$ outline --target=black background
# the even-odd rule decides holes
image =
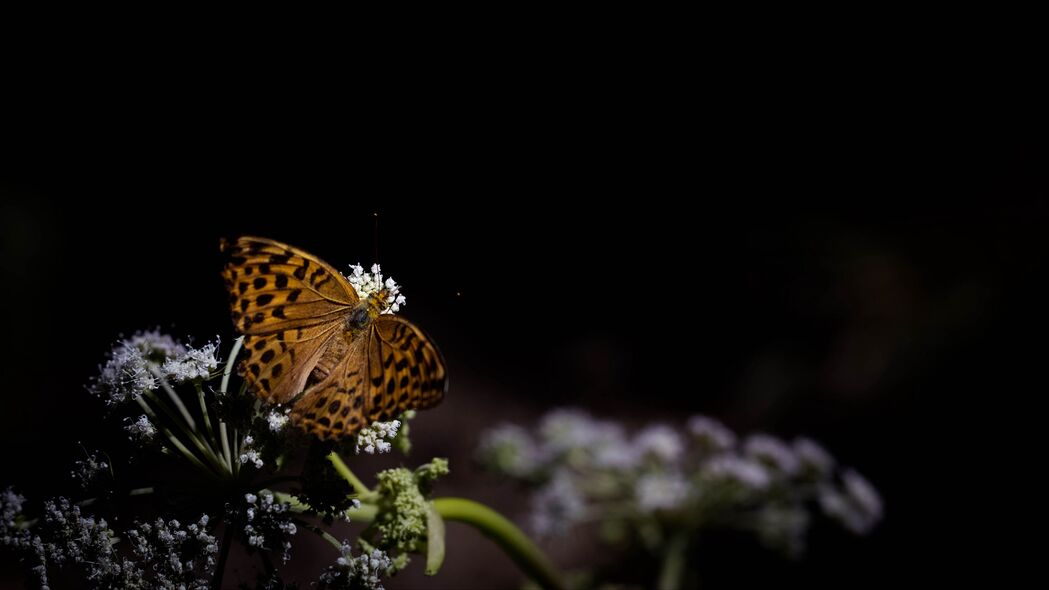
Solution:
[[[8,135],[0,207],[0,298],[2,341],[4,480],[39,498],[65,486],[77,441],[119,441],[84,386],[117,336],[155,325],[198,341],[233,337],[219,277],[218,239],[250,232],[301,246],[337,266],[378,258],[408,296],[405,314],[430,330],[448,359],[452,382],[448,406],[420,416],[415,460],[448,453],[459,476],[449,488],[492,500],[495,483],[468,464],[479,426],[505,420],[530,420],[552,405],[578,405],[635,423],[709,413],[740,429],[812,435],[870,478],[885,496],[887,519],[871,537],[857,541],[818,529],[807,561],[789,566],[751,548],[738,555],[712,548],[710,585],[780,580],[826,585],[881,585],[906,574],[928,580],[986,571],[1000,549],[1014,540],[1004,527],[1029,515],[1020,451],[1036,444],[1034,400],[1045,391],[1043,381],[1047,200],[1045,148],[1012,128],[964,122],[939,100],[779,99],[772,110],[753,96],[725,97],[716,107],[683,101],[671,89],[637,102],[596,93],[577,98],[533,91],[518,102],[483,96],[443,108],[395,96],[382,112],[338,110],[329,101],[274,123],[260,105],[187,96],[183,106],[155,109],[136,103],[97,110],[83,107],[20,120],[18,137]],[[485,544],[460,533],[463,549],[450,548],[447,586],[509,585],[516,579],[507,561],[500,579],[475,557]],[[521,517],[525,511],[506,496],[499,507]]]

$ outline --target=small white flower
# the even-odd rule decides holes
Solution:
[[[255,494],[251,493],[246,493],[245,495],[245,499],[247,503],[251,504],[255,504],[257,501],[257,497]]]
[[[635,493],[638,504],[642,511],[649,512],[660,510],[670,510],[680,507],[688,497],[689,485],[683,476],[678,473],[651,473],[641,477],[636,484]]]
[[[378,293],[383,290],[387,291],[385,308],[380,311],[385,314],[398,312],[406,300],[404,296],[400,294],[401,286],[390,277],[384,279],[379,264],[372,264],[370,272],[365,272],[363,266],[358,265],[350,265],[351,273],[345,277],[354,288],[360,298],[364,299]]]
[[[246,464],[251,463],[258,469],[262,469],[264,462],[257,451],[253,449],[240,453],[239,460],[241,464]]]
[[[269,429],[274,432],[279,432],[289,422],[289,417],[287,414],[289,410],[285,410],[283,413],[276,411],[269,412],[266,418],[269,426]]]
[[[370,454],[390,452],[392,445],[386,440],[392,440],[396,437],[401,424],[399,420],[384,422],[375,422],[358,432],[356,452],[364,452]]]

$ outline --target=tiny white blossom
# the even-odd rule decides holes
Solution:
[[[255,443],[253,437],[249,435],[244,438],[242,447],[242,451],[239,457],[240,464],[245,464],[252,463],[257,469],[261,469],[264,464],[260,454],[257,450],[249,448]]]
[[[357,438],[357,445],[356,449],[358,453],[363,452],[370,454],[390,452],[392,445],[386,440],[392,440],[396,437],[401,424],[400,420],[393,420],[386,422],[374,422],[359,432]]]
[[[385,308],[380,311],[385,314],[398,312],[406,300],[404,296],[400,294],[401,286],[390,277],[383,279],[380,264],[372,264],[370,272],[365,272],[363,266],[358,265],[350,265],[351,273],[345,277],[354,288],[360,298],[364,299],[378,293],[383,290],[387,291]]]
[[[267,414],[267,420],[270,430],[274,432],[280,432],[289,420],[289,416],[287,414],[288,410],[284,410],[286,411],[283,413],[276,411],[272,411]]]
[[[369,553],[363,553],[357,556],[352,555],[352,546],[344,540],[335,566],[331,566],[321,575],[319,580],[321,588],[359,588],[363,590],[383,590],[380,577],[391,575],[393,568],[393,561],[386,553],[378,549],[374,549]]]

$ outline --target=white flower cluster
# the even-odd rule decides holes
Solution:
[[[100,373],[89,387],[90,391],[110,405],[116,405],[136,398],[158,388],[160,379],[170,379],[179,383],[186,381],[206,378],[217,369],[219,362],[217,356],[218,343],[210,343],[198,349],[182,345],[168,335],[156,331],[139,332],[117,343],[109,354],[108,360],[100,369]]]
[[[619,423],[597,419],[578,409],[556,409],[543,416],[535,433],[515,425],[501,425],[482,434],[477,456],[487,466],[536,488],[532,498],[531,526],[538,534],[560,533],[581,520],[616,520],[622,525],[638,527],[656,517],[667,527],[679,522],[704,522],[751,531],[765,542],[789,553],[800,551],[810,523],[810,508],[819,503],[825,514],[842,523],[848,530],[859,533],[869,531],[882,517],[881,501],[873,487],[853,471],[844,471],[840,485],[834,481],[835,459],[815,441],[800,437],[790,444],[768,434],[754,434],[743,440],[716,419],[693,415],[682,430],[667,424],[650,424],[632,435]],[[608,506],[616,507],[615,512],[606,512]]]
[[[289,538],[297,533],[297,528],[293,521],[289,510],[291,504],[276,502],[273,494],[265,491],[257,495],[252,493],[245,494],[246,501],[244,534],[249,546],[264,550],[268,550],[278,546],[282,549],[282,561],[287,562],[290,558],[290,553],[292,545]]]
[[[130,418],[124,419],[127,424],[124,428],[128,434],[130,440],[141,444],[145,444],[152,441],[157,431],[155,427],[146,415],[142,414],[134,422]]]
[[[72,476],[82,488],[86,489],[94,482],[109,471],[109,466],[107,462],[101,459],[98,453],[88,453],[85,459],[75,461],[74,468],[71,473]]]
[[[180,383],[209,377],[211,373],[217,369],[219,362],[216,356],[218,347],[218,339],[213,343],[209,343],[198,349],[191,347],[182,354],[165,361],[161,369],[162,373],[169,377],[175,382]]]
[[[395,439],[402,424],[398,419],[386,422],[374,422],[367,427],[363,429],[358,433],[356,451],[357,453],[364,452],[370,454],[389,452],[392,448],[391,443],[386,441]]]
[[[381,313],[397,313],[407,300],[400,292],[401,288],[391,277],[384,280],[381,271],[380,264],[372,264],[370,273],[365,271],[362,265],[350,265],[351,271],[347,278],[362,300],[385,289],[387,293],[386,307]]]
[[[244,437],[241,447],[241,451],[238,458],[241,464],[253,464],[258,469],[262,469],[264,462],[259,451],[251,447],[255,442],[253,437],[249,435]]]
[[[336,561],[336,565],[330,567],[320,576],[318,587],[323,589],[346,588],[352,588],[362,590],[383,590],[381,577],[391,575],[394,564],[390,557],[384,552],[378,549],[372,549],[370,553],[362,553],[354,557],[350,543],[344,541],[340,551],[340,556]]]
[[[154,524],[143,524],[124,533],[129,551],[119,554],[113,544],[118,540],[105,520],[82,514],[81,509],[65,498],[44,502],[42,518],[31,528],[15,527],[24,499],[9,490],[0,495],[0,537],[5,545],[24,552],[41,588],[49,588],[49,571],[74,567],[81,569],[81,577],[89,587],[138,589],[155,588],[184,588],[192,590],[205,590],[209,588],[218,548],[215,538],[206,532],[207,515],[197,523],[182,527],[178,521],[158,519]]]
[[[269,412],[266,416],[266,420],[270,431],[275,432],[280,432],[289,421],[289,416],[290,408],[283,410],[283,412],[274,410]]]

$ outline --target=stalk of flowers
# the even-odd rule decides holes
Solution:
[[[431,499],[434,481],[449,471],[447,460],[436,458],[412,470],[403,467],[378,472],[371,487],[355,474],[343,458],[409,450],[409,422],[415,412],[364,427],[350,440],[338,443],[315,440],[291,424],[289,408],[261,403],[233,371],[244,340],[237,338],[223,361],[218,340],[196,347],[155,330],[137,333],[116,343],[89,388],[145,458],[153,450],[195,475],[197,492],[186,495],[166,481],[131,489],[124,480],[134,473],[102,452],[87,452],[71,469],[78,497],[58,496],[45,502],[41,514],[26,514],[27,500],[11,488],[0,496],[0,543],[22,554],[39,586],[46,589],[55,570],[78,570],[88,586],[102,588],[222,588],[230,548],[237,543],[260,561],[259,587],[284,588],[281,569],[291,556],[302,533],[319,535],[332,545],[332,565],[319,573],[315,585],[324,588],[382,588],[382,580],[405,568],[414,554],[424,556],[427,574],[437,574],[445,555],[444,520],[457,520],[472,525],[496,540],[544,588],[560,588],[560,576],[518,528],[480,504],[457,498]],[[391,278],[384,281],[376,264],[371,274],[356,266],[349,280],[364,291],[380,285],[399,290]],[[164,514],[115,528],[115,503]],[[339,519],[370,523],[362,535],[354,540],[334,538],[328,527]],[[390,306],[404,305],[404,297],[396,294]]]
[[[817,442],[804,437],[788,442],[762,432],[741,438],[717,420],[704,416],[694,416],[681,425],[650,424],[633,433],[614,421],[598,419],[578,409],[558,409],[547,413],[533,430],[509,423],[483,432],[476,456],[487,468],[518,481],[532,489],[530,527],[543,536],[563,535],[576,525],[597,523],[608,542],[632,540],[663,561],[664,569],[678,578],[660,580],[660,587],[675,587],[684,571],[679,567],[686,551],[703,530],[730,529],[752,533],[761,543],[795,557],[801,554],[814,517],[825,517],[858,535],[868,534],[883,517],[882,501],[874,487],[855,470],[838,467],[835,459]]]

